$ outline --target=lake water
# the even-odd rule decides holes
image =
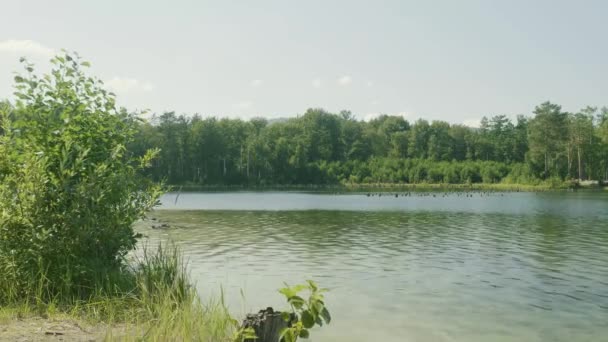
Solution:
[[[608,341],[608,194],[599,192],[555,193],[509,193],[475,194],[413,193],[409,196],[350,194],[280,193],[195,193],[167,194],[162,199],[163,205],[152,215],[173,226],[168,230],[153,230],[143,223],[139,226],[152,242],[162,239],[175,241],[186,254],[192,275],[203,297],[217,295],[222,287],[231,311],[237,316],[269,306],[284,308],[284,300],[276,291],[285,281],[292,284],[312,278],[331,290],[326,301],[334,320],[331,325],[312,332],[313,341]]]

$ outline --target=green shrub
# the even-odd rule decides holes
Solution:
[[[34,74],[33,66],[22,59],[26,70],[25,74],[14,77],[17,101],[10,112],[3,110],[1,119],[4,134],[0,138],[0,269],[5,286],[0,285],[0,303],[22,298],[88,297],[98,281],[124,267],[124,256],[135,247],[137,237],[131,225],[157,203],[161,188],[140,175],[140,171],[150,163],[157,151],[149,151],[141,158],[132,158],[124,147],[134,138],[136,118],[125,111],[117,109],[113,94],[104,90],[99,80],[86,76],[83,70],[89,64],[68,53],[52,58],[53,68],[51,74],[40,77]]]

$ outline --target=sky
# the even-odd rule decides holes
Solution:
[[[608,105],[608,27],[606,23],[608,1],[513,0],[409,1],[306,0],[161,1],[1,0],[0,25],[0,98],[11,98],[14,72],[20,71],[19,56],[27,56],[42,71],[49,70],[48,58],[61,49],[76,51],[92,64],[91,73],[105,81],[106,86],[117,94],[119,103],[131,110],[173,111],[190,115],[249,118],[259,116],[271,118],[296,116],[311,108],[323,108],[329,111],[351,110],[358,118],[368,119],[380,114],[403,115],[409,120],[420,118],[476,125],[481,117],[502,114],[514,117],[518,114],[531,115],[535,106],[545,101],[561,104],[565,110],[576,111],[583,107]]]

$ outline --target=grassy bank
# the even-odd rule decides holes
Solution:
[[[45,293],[47,286],[42,272],[38,284],[32,284],[33,288],[25,290],[31,295],[15,297],[12,293],[22,293],[22,289],[13,289],[10,284],[3,283],[0,289],[0,298],[4,299],[0,308],[0,338],[5,339],[18,339],[22,337],[36,339],[57,333],[76,340],[87,340],[94,339],[134,341],[138,340],[155,341],[180,340],[187,341],[230,341],[237,323],[229,314],[221,299],[214,301],[202,303],[188,277],[184,263],[175,248],[165,248],[161,246],[152,254],[145,248],[141,257],[130,263],[131,267],[103,280],[97,280],[90,296],[83,298],[71,293],[60,293],[49,299]],[[27,336],[29,326],[37,336]],[[55,331],[58,324],[62,327],[59,332]]]
[[[191,184],[183,185],[173,185],[168,188],[172,191],[241,191],[247,190],[260,191],[321,191],[333,192],[338,191],[347,192],[351,191],[355,192],[374,191],[397,191],[401,190],[408,191],[513,191],[530,192],[558,190],[566,190],[574,187],[572,183],[564,182],[544,182],[546,183],[532,184],[496,183],[449,184],[445,183],[355,183],[333,184],[312,184],[290,185],[279,184],[271,185],[195,185]]]

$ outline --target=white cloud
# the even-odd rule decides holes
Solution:
[[[371,81],[367,81],[366,85],[368,86],[366,87],[371,87],[375,84]]]
[[[312,81],[312,86],[316,88],[320,88],[322,84],[321,79],[316,79]]]
[[[251,101],[243,101],[233,105],[233,108],[240,110],[245,110],[249,109],[253,107],[253,102]]]
[[[5,52],[12,53],[29,56],[36,55],[36,56],[51,57],[55,54],[54,50],[39,43],[31,40],[6,40],[4,41],[0,41],[0,52]]]
[[[467,119],[462,122],[465,126],[476,128],[479,128],[480,126],[480,119]]]
[[[252,80],[250,83],[251,86],[254,87],[259,87],[263,84],[263,80],[257,79],[256,80]]]
[[[350,76],[346,75],[341,77],[338,79],[338,84],[342,86],[346,86],[352,83],[352,78]]]
[[[380,104],[381,103],[377,100],[372,100],[370,103],[370,104],[375,106],[376,105]]]
[[[133,78],[128,78],[114,77],[111,79],[104,82],[110,90],[120,93],[135,92],[143,91],[144,92],[149,92],[154,90],[155,86],[148,82],[143,82]]]

